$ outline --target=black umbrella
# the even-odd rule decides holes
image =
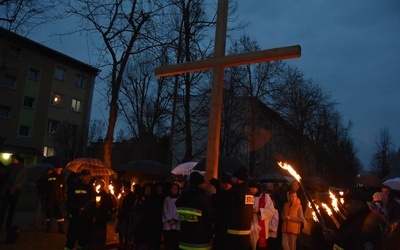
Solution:
[[[236,159],[231,157],[225,156],[219,156],[218,165],[218,172],[221,173],[232,173],[236,170],[242,167],[245,167],[243,163]],[[197,165],[192,169],[200,171],[205,171],[206,165],[206,158],[203,158],[203,159],[199,161]]]
[[[41,163],[44,163],[49,164],[53,166],[61,166],[63,169],[66,166],[69,161],[69,160],[63,157],[59,156],[48,156],[50,157],[46,157],[41,160]]]
[[[288,182],[293,181],[293,178],[286,176],[283,175],[279,173],[265,173],[267,174],[263,174],[257,178],[257,181],[263,183],[284,183]]]
[[[115,171],[122,172],[122,175],[127,177],[150,180],[162,180],[168,178],[173,178],[169,168],[163,164],[155,161],[147,160],[135,160],[120,165],[115,168]]]
[[[322,190],[327,191],[329,188],[329,186],[324,179],[320,178],[322,177],[312,176],[314,177],[306,177],[301,179],[301,181],[302,185],[308,188],[315,190]]]

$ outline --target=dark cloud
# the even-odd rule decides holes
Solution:
[[[365,167],[369,165],[380,130],[388,128],[397,150],[400,142],[400,128],[398,130],[400,105],[399,97],[400,93],[400,49],[399,45],[400,37],[400,1],[395,0],[381,1],[370,0],[358,1],[332,0],[278,1],[252,0],[250,1],[238,1],[239,17],[249,23],[245,33],[258,40],[262,49],[298,44],[302,46],[302,55],[300,59],[291,60],[286,62],[298,67],[305,75],[321,85],[322,89],[332,97],[338,103],[337,108],[342,115],[345,122],[351,120],[353,124],[352,134],[359,157]]]

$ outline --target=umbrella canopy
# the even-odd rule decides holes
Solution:
[[[382,186],[382,182],[376,175],[372,175],[372,174],[370,175],[365,175],[357,176],[356,180],[355,178],[355,183],[363,186],[370,187],[380,187]]]
[[[46,157],[41,160],[40,163],[44,163],[49,164],[53,166],[61,166],[63,168],[68,164],[69,160],[66,158],[59,156],[48,156],[50,157]]]
[[[267,182],[274,183],[284,183],[293,181],[293,178],[289,177],[290,176],[285,176],[279,173],[265,173],[267,174],[263,174],[257,178],[257,181],[263,183],[269,183]]]
[[[383,186],[384,185],[392,189],[400,191],[400,177],[396,177],[396,178],[389,179],[383,182]]]
[[[227,156],[219,156],[218,167],[218,172],[221,173],[232,173],[236,170],[242,167],[246,167],[238,160]],[[192,170],[205,171],[206,165],[206,158],[203,158],[203,159],[199,161],[197,165]]]
[[[313,189],[318,190],[325,190],[325,191],[329,189],[329,185],[325,182],[325,180],[320,177],[314,176],[312,177],[306,177],[301,179],[301,182],[303,186]]]
[[[109,176],[115,174],[115,172],[108,166],[105,163],[98,159],[92,158],[78,158],[76,159],[71,161],[66,165],[66,169],[72,171],[70,172],[79,173],[85,169],[90,170],[91,174],[94,176]]]
[[[124,172],[123,176],[135,177],[139,179],[156,180],[161,180],[167,178],[173,178],[169,168],[161,163],[155,161],[147,160],[136,160],[129,162],[125,163],[116,167],[116,171]]]
[[[172,174],[177,175],[190,175],[193,170],[193,169],[197,164],[197,162],[184,162],[186,163],[182,163],[175,167],[171,172]]]
[[[54,168],[54,165],[47,163],[39,162],[39,163],[32,165],[31,165],[27,168],[37,168],[50,169]]]

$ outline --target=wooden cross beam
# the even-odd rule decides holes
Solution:
[[[245,53],[225,56],[226,37],[228,8],[228,0],[218,0],[214,58],[207,59],[173,65],[168,65],[156,68],[155,71],[156,76],[162,77],[204,70],[213,70],[210,111],[209,126],[206,161],[206,181],[218,177],[218,165],[220,138],[220,133],[222,110],[224,67],[235,66],[246,64],[266,62],[300,57],[301,53],[301,49],[299,45]]]

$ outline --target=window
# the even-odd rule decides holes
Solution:
[[[73,111],[80,112],[81,110],[81,102],[79,100],[73,99],[72,100],[72,104],[71,108]]]
[[[20,59],[21,55],[21,49],[16,47],[12,47],[9,52],[9,56],[14,59]]]
[[[6,75],[5,78],[5,82],[4,80],[3,86],[7,88],[14,89],[16,88],[16,79],[17,78],[13,77]]]
[[[36,81],[40,80],[39,79],[39,75],[40,71],[36,69],[32,68],[30,68],[28,72],[28,79]]]
[[[55,133],[53,134],[57,133],[59,124],[59,122],[54,120],[49,119],[48,122],[47,132],[50,133]]]
[[[62,96],[60,94],[52,93],[51,96],[51,104],[52,106],[61,107]]]
[[[45,157],[54,156],[54,152],[55,152],[54,148],[48,147],[44,147],[43,154]]]
[[[78,74],[77,73],[75,80],[75,86],[81,88],[85,88],[86,86],[86,77],[82,75]]]
[[[9,119],[10,117],[10,112],[11,108],[3,106],[0,106],[0,118],[4,118]]]
[[[34,103],[35,99],[31,97],[27,96],[25,96],[24,99],[24,104],[23,102],[24,107],[34,108]]]
[[[66,71],[67,73],[66,69],[60,67],[56,67],[55,74],[55,79],[62,81],[65,81],[66,77]]]
[[[30,127],[21,125],[19,129],[19,136],[24,137],[29,137],[30,135]]]

